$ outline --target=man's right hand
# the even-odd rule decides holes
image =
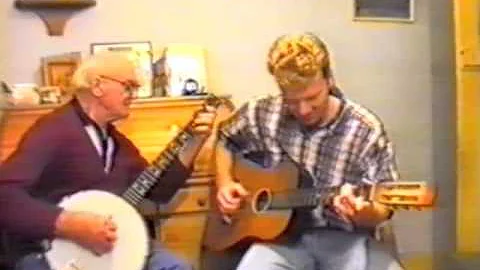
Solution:
[[[219,206],[220,211],[225,214],[231,214],[237,211],[240,207],[243,200],[248,194],[248,192],[240,183],[231,181],[220,186],[218,190],[216,198]]]
[[[111,251],[118,235],[116,233],[117,227],[112,218],[85,212],[79,212],[63,211],[56,220],[55,229],[55,233],[57,236],[71,240],[90,250],[97,255],[101,255]]]

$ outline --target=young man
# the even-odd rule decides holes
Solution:
[[[264,167],[275,167],[286,157],[294,161],[303,172],[303,184],[312,182],[308,185],[320,189],[327,186],[341,186],[340,192],[329,206],[319,205],[311,211],[298,212],[285,233],[273,241],[252,244],[238,265],[238,270],[260,269],[265,270],[296,269],[343,270],[402,269],[389,253],[378,247],[371,235],[376,226],[390,218],[393,213],[384,206],[354,195],[354,188],[363,182],[395,181],[398,177],[393,149],[380,120],[365,108],[345,98],[333,83],[328,52],[324,43],[310,32],[304,34],[282,36],[275,41],[268,54],[268,70],[275,79],[280,89],[279,95],[253,100],[240,108],[221,128],[224,139],[220,139],[217,148],[217,200],[220,210],[227,215],[234,214],[249,191],[233,178],[232,173],[234,154],[248,156]]]
[[[0,168],[0,226],[9,233],[19,237],[18,243],[24,255],[15,266],[19,270],[46,270],[51,268],[41,254],[42,250],[38,244],[42,239],[63,238],[73,241],[99,255],[110,252],[115,245],[117,235],[115,222],[108,217],[85,212],[66,211],[56,205],[64,196],[88,189],[106,190],[119,195],[124,192],[148,164],[133,144],[112,125],[113,121],[125,118],[129,115],[129,107],[140,83],[136,75],[134,64],[126,57],[115,53],[98,54],[82,63],[74,75],[73,82],[76,86],[72,101],[43,117],[26,133],[17,150]],[[197,114],[193,126],[194,135],[162,177],[157,187],[152,190],[150,198],[167,201],[185,181],[190,173],[193,161],[200,147],[208,136],[216,115],[212,109]],[[175,269],[192,269],[187,264],[157,246],[153,250],[145,269],[150,270]]]

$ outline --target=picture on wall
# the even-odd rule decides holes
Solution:
[[[354,20],[363,21],[381,21],[404,22],[414,22],[414,0],[353,0]]]
[[[163,66],[158,69],[165,73],[166,96],[195,96],[207,94],[207,73],[205,59],[205,48],[196,44],[169,44],[164,51],[164,58],[160,62]]]
[[[150,41],[143,41],[141,42],[125,42],[103,43],[95,43],[91,44],[91,53],[94,54],[104,51],[112,51],[119,52],[127,54],[130,59],[134,62],[137,69],[137,73],[140,77],[142,81],[142,86],[138,90],[136,97],[139,98],[147,98],[152,97],[153,92],[152,87],[153,74],[152,71],[152,47]]]
[[[74,72],[78,66],[81,60],[81,52],[72,52],[68,53],[42,57],[41,61],[42,69],[43,86],[54,86],[59,88],[62,93],[66,92],[71,86],[71,80]]]

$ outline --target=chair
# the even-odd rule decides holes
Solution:
[[[388,250],[393,257],[405,268],[402,262],[401,261],[400,256],[398,251],[398,247],[396,237],[394,232],[394,228],[392,220],[390,220],[380,225],[376,228],[375,235],[375,239],[382,243]]]

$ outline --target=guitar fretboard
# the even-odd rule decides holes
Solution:
[[[276,192],[272,193],[272,197],[271,201],[266,210],[281,210],[295,208],[302,208],[315,207],[320,204],[330,204],[332,199],[334,195],[338,194],[340,186],[334,186],[332,187],[327,187],[320,189],[312,188],[308,188],[289,190],[285,190],[281,192]],[[360,185],[357,191],[358,195],[367,196],[371,191],[372,185]]]
[[[280,210],[293,208],[314,207],[319,204],[319,198],[318,194],[313,190],[310,189],[306,190],[295,190],[279,192],[272,193],[272,200],[270,205],[269,210]]]

